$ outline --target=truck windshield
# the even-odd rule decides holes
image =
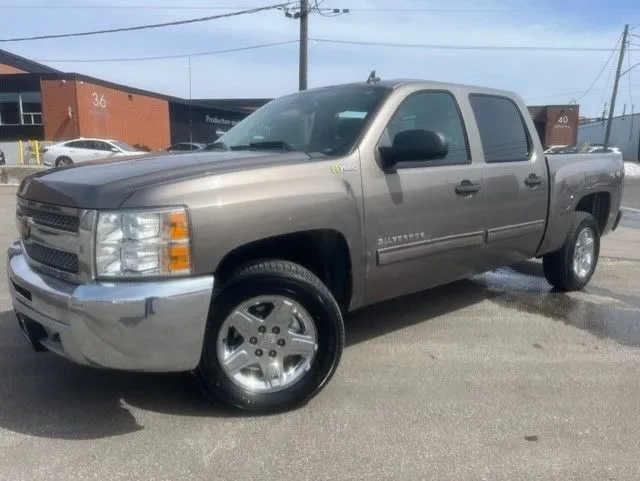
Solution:
[[[271,101],[241,121],[212,144],[208,145],[204,150],[240,150],[244,149],[263,150],[281,149],[338,156],[348,153],[360,137],[366,123],[389,93],[391,89],[379,86],[361,85],[345,85],[309,90],[281,97]]]

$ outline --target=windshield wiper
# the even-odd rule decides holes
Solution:
[[[280,140],[271,140],[269,141],[260,141],[252,142],[247,145],[242,145],[232,146],[228,149],[233,150],[239,150],[262,149],[280,149],[288,151],[296,151],[291,145],[284,141]]]

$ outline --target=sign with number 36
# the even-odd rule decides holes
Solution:
[[[105,95],[98,95],[95,91],[92,95],[93,101],[93,106],[95,107],[106,108],[107,104],[106,100],[104,96]]]

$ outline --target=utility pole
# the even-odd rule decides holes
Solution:
[[[308,28],[309,6],[308,0],[301,0],[300,13],[300,27],[299,50],[299,91],[307,90],[308,55]]]
[[[299,46],[299,91],[307,90],[308,70],[308,42],[309,38],[308,31],[308,24],[310,13],[316,13],[326,17],[333,17],[351,12],[346,8],[341,9],[335,8],[331,9],[327,8],[320,8],[317,0],[300,0],[300,7],[289,7],[287,6],[281,7],[286,17],[292,19],[300,21]],[[310,6],[310,1],[315,2],[315,6]]]
[[[617,68],[614,84],[611,102],[606,129],[604,141],[604,148],[608,149],[613,116],[614,115],[615,105],[618,88],[624,56],[628,35],[629,29],[629,25],[627,24],[624,29],[621,45]]]

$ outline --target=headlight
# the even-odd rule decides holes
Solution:
[[[182,275],[191,273],[191,254],[189,224],[186,210],[182,208],[161,210],[150,210],[130,212],[100,212],[98,216],[95,251],[95,269],[97,277],[103,278]]]

